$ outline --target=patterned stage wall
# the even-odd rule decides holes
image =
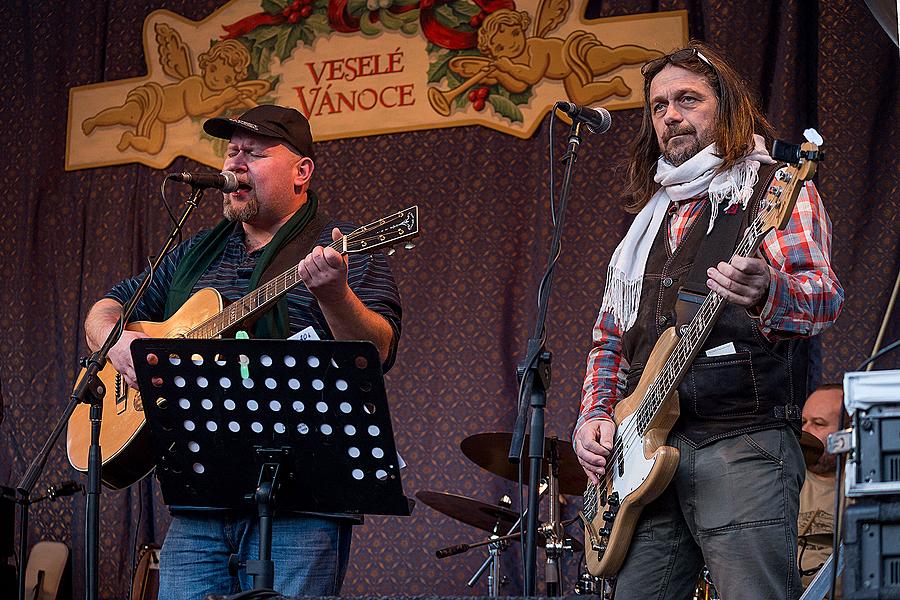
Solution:
[[[404,476],[405,492],[448,491],[492,502],[515,487],[467,462],[457,447],[471,433],[511,429],[515,407],[514,371],[532,327],[537,284],[549,244],[546,122],[533,139],[524,141],[476,127],[384,136],[320,144],[315,184],[329,212],[364,222],[416,201],[422,209],[422,237],[416,250],[398,253],[391,261],[404,296],[404,330],[398,362],[386,378],[399,448],[410,465]],[[0,428],[0,483],[17,481],[49,432],[66,399],[84,344],[80,327],[89,305],[122,275],[139,270],[170,227],[157,195],[162,172],[131,166],[65,173],[63,165],[68,87],[141,75],[145,69],[139,40],[143,19],[152,9],[165,8],[200,20],[217,6],[211,2],[38,2],[15,2],[0,33],[6,66],[0,113],[7,164],[7,225],[0,234],[0,362],[5,418]],[[835,381],[869,352],[898,266],[897,52],[861,2],[846,0],[820,4],[821,14],[801,14],[798,2],[643,2],[622,0],[591,5],[592,16],[609,16],[657,10],[689,9],[691,34],[730,49],[745,76],[763,92],[767,111],[782,134],[792,139],[816,119],[831,152],[818,181],[834,224],[834,265],[848,293],[844,315],[823,340],[824,378]],[[585,355],[603,284],[603,266],[630,219],[618,207],[621,172],[614,168],[638,126],[638,111],[615,112],[612,131],[601,137],[587,136],[579,156],[548,324],[548,346],[554,353],[553,387],[549,397],[548,432],[567,438],[576,413]],[[356,531],[346,594],[464,594],[466,580],[483,559],[479,551],[438,562],[431,555],[440,546],[477,539],[476,531],[420,505],[412,518],[371,518]],[[122,598],[127,592],[130,541],[163,537],[168,519],[153,484],[146,482],[130,490],[103,494],[101,586],[103,598]],[[77,596],[82,588],[83,501],[69,498],[33,508],[31,538],[61,540],[74,547]],[[61,442],[51,455],[41,486],[71,477]],[[219,201],[210,193],[188,227],[193,231],[217,219]],[[519,580],[518,552],[505,559],[506,573]],[[178,160],[169,170],[194,170],[198,165]],[[170,188],[172,201],[183,199],[184,189]]]

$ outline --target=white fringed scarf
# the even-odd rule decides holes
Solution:
[[[760,164],[770,164],[774,162],[767,151],[762,136],[754,135],[755,149],[728,171],[716,174],[716,170],[722,163],[722,159],[716,156],[713,143],[677,168],[659,157],[655,179],[662,187],[636,216],[625,237],[615,250],[608,266],[606,287],[600,313],[609,312],[623,332],[631,328],[637,317],[643,277],[650,250],[668,209],[670,203],[695,198],[708,191],[711,207],[710,219],[707,234],[712,231],[715,220],[720,211],[739,203],[744,209],[752,195]]]

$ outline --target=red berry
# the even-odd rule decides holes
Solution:
[[[484,100],[488,97],[489,93],[489,88],[485,87],[482,87],[477,89],[477,97],[482,100]]]
[[[301,5],[301,0],[295,0],[290,4],[290,8],[295,11],[299,9]]]
[[[475,15],[470,18],[469,25],[473,28],[478,28],[480,24],[480,20],[478,19],[478,15]]]
[[[294,24],[296,24],[300,19],[300,14],[296,12],[292,12],[290,16],[288,18],[289,23]]]
[[[286,7],[282,12],[282,15],[285,17],[289,17],[293,11],[292,10],[290,7]]]
[[[310,16],[314,8],[310,5],[304,5],[300,10],[300,16],[305,19],[306,18]]]
[[[473,103],[478,99],[477,92],[474,88],[468,92],[468,100]]]
[[[484,100],[480,99],[478,99],[473,103],[473,107],[474,107],[476,111],[481,111],[485,108],[485,104]]]

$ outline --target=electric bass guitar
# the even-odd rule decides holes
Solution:
[[[137,482],[152,471],[154,463],[140,392],[130,386],[108,361],[98,375],[105,387],[100,441],[102,453],[102,480],[109,488],[120,489]],[[177,312],[164,322],[135,321],[126,325],[126,329],[143,333],[156,338],[171,338],[212,339],[220,336],[268,309],[300,281],[295,266],[226,307],[219,292],[212,288],[204,288],[195,293]],[[418,206],[413,206],[359,228],[330,245],[343,255],[373,252],[417,237],[419,233]],[[68,421],[67,448],[69,461],[76,470],[87,472],[90,437],[89,404],[79,404]],[[85,375],[83,369],[78,380]],[[407,249],[413,245],[406,242]]]
[[[612,452],[607,461],[606,473],[598,485],[589,483],[584,493],[583,509],[579,516],[584,525],[587,568],[592,576],[611,577],[618,572],[628,551],[634,530],[643,507],[660,495],[674,476],[679,460],[679,450],[664,444],[680,413],[677,388],[708,337],[724,307],[723,297],[711,290],[691,321],[678,332],[674,326],[665,330],[653,348],[635,391],[616,405],[613,418],[616,428]],[[768,231],[785,228],[803,183],[812,178],[822,154],[817,146],[823,141],[813,130],[807,130],[807,143],[800,146],[776,141],[772,153],[774,158],[790,164],[778,172],[760,205],[760,211],[745,232],[733,256],[749,257],[756,253]]]

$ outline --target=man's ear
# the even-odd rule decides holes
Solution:
[[[308,157],[301,157],[295,165],[294,182],[294,186],[297,188],[301,188],[309,183],[315,168],[313,160]]]

